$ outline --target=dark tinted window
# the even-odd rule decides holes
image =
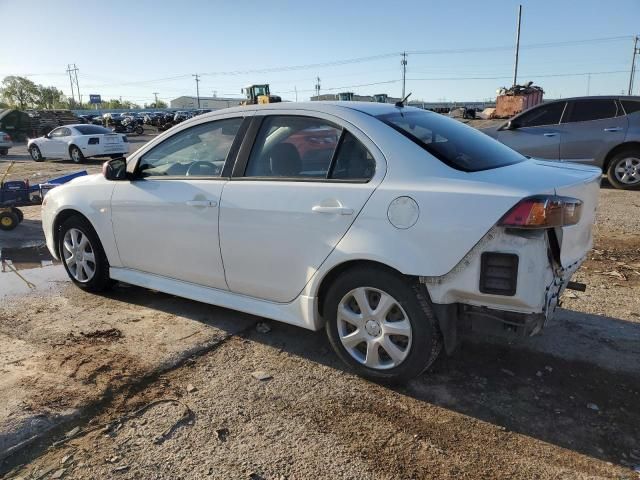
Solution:
[[[617,112],[617,107],[614,100],[604,99],[595,99],[593,100],[578,100],[572,101],[569,106],[570,108],[568,119],[564,122],[576,122],[587,121],[610,118],[615,117]]]
[[[622,105],[627,115],[628,114],[634,113],[640,111],[640,101],[621,100]]]
[[[349,132],[345,132],[339,146],[331,173],[329,178],[338,179],[363,180],[368,180],[372,178],[375,172],[375,161],[373,157],[366,147]]]
[[[496,168],[520,162],[526,160],[523,156],[481,132],[457,121],[432,112],[410,109],[404,109],[393,113],[382,115],[376,117],[410,139],[440,160],[453,168],[465,171],[476,171]]]
[[[251,153],[244,176],[253,177],[326,178],[341,132],[340,127],[336,126],[325,120],[309,117],[295,116],[268,116],[264,120]]]
[[[565,106],[565,102],[553,102],[555,103],[544,104],[540,106],[537,106],[521,115],[514,120],[518,128],[525,127],[532,127],[557,124],[559,123]]]
[[[82,125],[74,127],[74,128],[83,135],[106,134],[112,133],[112,131],[100,126],[94,125]]]

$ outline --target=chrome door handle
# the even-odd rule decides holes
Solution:
[[[317,213],[334,214],[347,215],[351,215],[354,213],[353,209],[347,208],[340,206],[325,206],[317,205],[312,207],[312,211]]]
[[[216,207],[217,205],[217,201],[213,200],[191,200],[186,202],[186,205],[193,207]]]
[[[609,128],[605,128],[604,131],[607,132],[619,132],[623,130],[621,127],[611,127]]]
[[[542,134],[546,137],[553,137],[557,136],[557,133],[550,132]]]

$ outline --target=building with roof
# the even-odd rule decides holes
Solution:
[[[241,98],[213,97],[200,97],[200,104],[198,107],[198,99],[194,96],[181,96],[170,101],[170,109],[186,110],[190,110],[199,108],[216,110],[235,106],[239,105]]]

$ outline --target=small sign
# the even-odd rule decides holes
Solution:
[[[101,100],[101,96],[97,94],[92,94],[88,97],[90,97],[90,104],[98,104],[102,103]]]

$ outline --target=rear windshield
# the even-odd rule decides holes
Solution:
[[[100,126],[94,125],[82,125],[73,127],[83,135],[102,134],[107,134],[112,133],[112,131]]]
[[[440,160],[455,169],[470,172],[485,170],[506,166],[524,161],[525,157],[481,132],[457,121],[432,112],[415,110],[398,110],[397,112],[381,115],[376,117],[402,134]]]

